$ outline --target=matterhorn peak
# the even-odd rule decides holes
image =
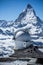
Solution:
[[[25,11],[29,13],[29,12],[32,13],[33,11],[33,13],[36,17],[36,14],[33,8],[30,4],[27,4]]]
[[[27,8],[31,9],[29,8],[31,8],[33,7],[29,4],[28,3]]]
[[[27,4],[26,9],[26,11],[33,10],[33,7],[29,4]]]
[[[25,9],[18,17],[15,21],[15,22],[18,26],[18,21],[20,24],[20,21],[23,25],[26,24],[28,22],[31,22],[36,23],[32,21],[35,20],[36,20],[37,16],[36,18],[36,14],[33,8],[30,4],[28,4]],[[26,22],[26,23],[25,23],[25,22]]]
[[[26,9],[23,10],[23,12],[27,11],[31,9],[33,9],[33,7],[29,4],[27,4]]]

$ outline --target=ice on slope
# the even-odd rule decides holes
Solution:
[[[13,39],[12,41],[12,36],[10,36],[0,35],[0,57],[8,57],[14,53],[14,48],[15,44]]]
[[[0,27],[0,34],[2,35],[6,35],[13,36],[14,34],[13,29],[15,28],[12,26],[10,27],[5,27],[7,28]]]

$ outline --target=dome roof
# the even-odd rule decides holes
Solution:
[[[16,35],[16,37],[15,35],[16,40],[23,41],[29,41],[30,40],[30,36],[28,32],[19,31]]]

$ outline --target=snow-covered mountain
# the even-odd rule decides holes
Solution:
[[[13,29],[14,21],[10,21],[0,20],[0,34],[9,35],[13,35]]]
[[[0,27],[4,27],[4,28],[13,26],[13,23],[15,22],[12,21],[0,20]]]
[[[18,17],[15,21],[10,21],[0,20],[0,57],[7,57],[13,54],[14,52],[13,48],[14,49],[15,48],[16,50],[18,46],[19,49],[22,48],[26,47],[27,44],[28,45],[32,42],[34,44],[39,45],[43,45],[43,22],[36,14],[34,10],[31,5],[28,4],[25,10],[23,10],[23,11]],[[17,41],[13,40],[13,36],[14,38],[15,39],[19,41]],[[28,43],[23,43],[26,42],[27,42],[28,40]],[[21,41],[22,41],[22,42],[21,43]],[[25,45],[25,44],[26,44],[26,45]]]
[[[21,35],[27,32],[29,33],[29,36],[30,40],[37,44],[37,45],[41,43],[42,45],[43,41],[43,22],[36,14],[34,10],[31,5],[28,4],[25,10],[23,10],[23,11],[18,17],[15,21],[15,27],[14,32],[15,34],[15,38],[20,40],[26,38],[27,34],[24,38],[24,36]],[[22,36],[22,38],[20,37]]]
[[[15,21],[10,21],[0,20],[0,34],[7,35],[15,35],[17,38],[18,33],[19,34],[21,30],[23,34],[25,32],[23,31],[28,31],[28,32],[30,36],[32,41],[37,42],[42,42],[43,44],[43,22],[36,14],[34,10],[31,5],[28,4],[26,8],[26,9],[23,10],[23,11],[18,17]],[[17,32],[17,35],[16,34]]]

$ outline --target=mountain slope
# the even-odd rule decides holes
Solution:
[[[0,20],[0,34],[9,35],[13,35],[13,29],[14,21],[12,21]]]
[[[37,16],[33,8],[32,8],[32,6],[28,4],[25,10],[23,10],[23,11],[18,17],[15,21],[5,21],[5,20],[0,20],[0,34],[3,34],[3,35],[10,35],[10,36],[12,35],[15,36],[16,39],[18,36],[20,36],[21,34],[25,34],[25,33],[27,34],[26,32],[28,32],[29,33],[29,37],[31,41],[35,42],[36,43],[36,42],[42,42],[43,43],[43,21]],[[19,34],[20,33],[20,35]],[[21,32],[21,33],[20,32]],[[23,32],[23,33],[22,33]],[[26,36],[26,35],[25,36]]]
[[[43,22],[36,14],[34,10],[31,5],[28,4],[25,10],[23,10],[23,11],[18,17],[15,21],[10,21],[0,20],[0,57],[8,57],[13,54],[15,53],[14,50],[15,49],[19,49],[23,48],[27,46],[30,46],[28,45],[32,43],[31,42],[34,44],[40,46],[38,45],[43,45]],[[19,41],[17,41],[13,40],[13,36],[14,38],[15,39]],[[28,42],[26,43],[23,42]],[[22,42],[21,43],[21,41],[22,41]]]
[[[36,43],[36,42],[41,43],[43,43],[43,23],[41,19],[37,16],[34,10],[31,5],[28,4],[26,8],[18,17],[15,21],[15,29],[14,27],[15,39],[18,33],[19,36],[17,37],[21,36],[19,34],[19,32],[23,31],[26,32],[27,31],[30,35],[31,38],[29,39],[32,41]]]

